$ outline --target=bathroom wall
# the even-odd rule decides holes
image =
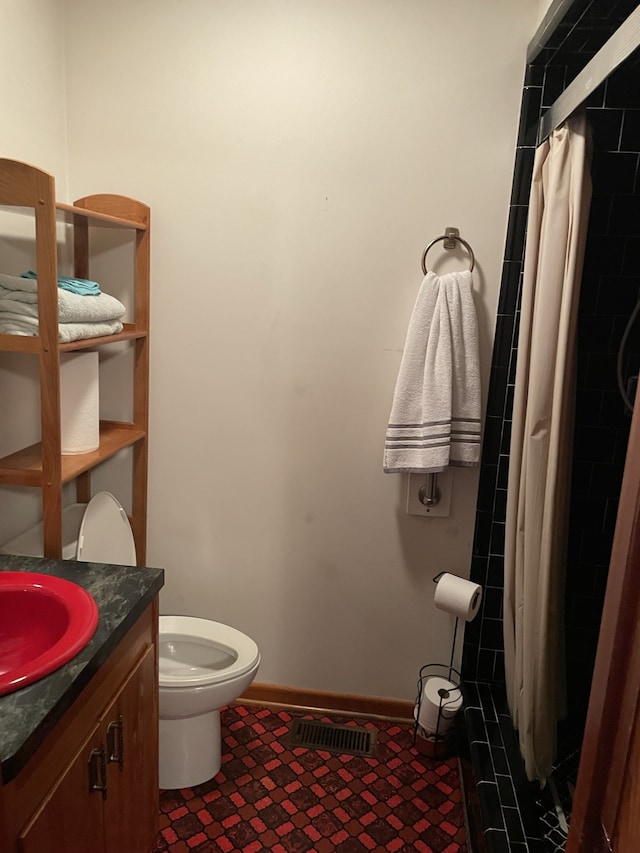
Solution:
[[[9,0],[2,4],[2,24],[0,28],[0,99],[3,121],[0,157],[8,157],[30,162],[55,175],[60,192],[66,197],[67,180],[64,38],[61,0]],[[37,386],[37,360],[4,353],[0,359],[0,398],[2,402],[2,424],[0,428],[0,455],[12,452],[30,442],[39,440],[39,400]],[[31,218],[0,212],[0,254],[2,271],[17,273],[34,265],[32,249],[34,229]],[[0,491],[0,543],[5,541],[40,517],[40,502],[35,490],[5,488]]]
[[[433,607],[433,575],[442,570],[469,574],[478,472],[457,470],[450,518],[429,520],[404,514],[404,478],[381,473],[383,436],[410,312],[421,280],[419,261],[425,243],[455,224],[477,253],[476,289],[484,376],[488,377],[526,45],[537,22],[538,0],[462,2],[446,8],[423,0],[351,0],[347,3],[172,0],[66,1],[69,197],[112,190],[141,198],[153,207],[153,256],[149,562],[167,568],[163,612],[190,612],[230,623],[256,638],[264,658],[258,681],[342,692],[412,699],[419,665],[448,659],[452,621]],[[466,261],[436,252],[429,258],[441,269]],[[104,394],[111,396],[117,380],[110,380]],[[97,481],[113,476],[107,465]]]

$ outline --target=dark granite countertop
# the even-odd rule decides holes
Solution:
[[[66,664],[41,680],[0,698],[0,752],[2,780],[6,783],[18,774],[49,732],[62,717],[94,675],[159,592],[164,582],[163,569],[140,568],[65,560],[0,555],[0,571],[29,571],[58,576],[76,583],[90,592],[98,605],[100,616],[96,632],[85,648]]]

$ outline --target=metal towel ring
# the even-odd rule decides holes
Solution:
[[[454,240],[462,244],[468,252],[470,257],[470,262],[469,271],[473,271],[475,263],[475,259],[473,251],[468,242],[459,236],[448,233],[440,236],[431,241],[424,250],[421,263],[423,272],[426,275],[428,271],[426,265],[426,258],[429,251],[437,242]]]

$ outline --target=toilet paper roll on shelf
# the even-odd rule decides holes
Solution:
[[[77,454],[89,452],[97,449],[99,445],[99,378],[98,353],[94,351],[73,353],[62,353],[60,359],[60,404],[61,448],[62,454]]]
[[[437,608],[465,621],[471,621],[478,613],[482,597],[482,587],[479,585],[449,573],[443,573],[437,578],[434,599],[434,603]]]
[[[426,679],[423,685],[419,703],[414,712],[419,726],[429,734],[445,735],[450,728],[456,715],[462,706],[462,695],[461,688],[450,680],[435,675]]]

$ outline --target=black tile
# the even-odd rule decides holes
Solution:
[[[479,682],[493,682],[495,663],[495,651],[481,647],[478,649],[477,660],[477,678]]]
[[[543,841],[539,838],[527,836],[526,841],[529,853],[547,853],[547,848]]]
[[[507,386],[507,389],[505,401],[504,417],[508,420],[512,420],[512,416],[514,400],[515,385],[513,383],[509,382]]]
[[[515,315],[519,293],[519,286],[522,269],[522,263],[520,259],[519,261],[507,261],[503,262],[500,293],[498,309],[499,314]]]
[[[593,129],[593,136],[594,146],[596,150],[605,151],[615,151],[619,149],[621,130],[625,113],[622,109],[596,109],[588,111],[588,119]],[[625,150],[634,150],[628,148]]]
[[[584,380],[584,387],[594,390],[601,390],[605,391],[615,387],[616,365],[617,359],[615,354],[600,354],[592,354],[588,359],[588,368]]]
[[[476,741],[470,743],[470,750],[476,779],[478,783],[485,782],[495,785],[495,774],[492,761],[490,748],[488,744]]]
[[[491,720],[485,722],[485,726],[488,740],[492,752],[492,756],[495,757],[495,752],[504,750],[503,742],[500,728],[500,724],[496,721],[489,721]]]
[[[495,661],[493,681],[494,685],[505,685],[505,657],[504,652],[500,650],[495,650]]]
[[[483,462],[495,466],[497,475],[497,464],[501,443],[502,421],[501,417],[495,415],[486,417],[483,440]],[[478,508],[491,510],[493,506],[493,499],[491,495],[490,503],[481,505],[479,499]]]
[[[512,421],[508,420],[503,423],[502,427],[500,451],[503,454],[509,454],[510,452],[512,428]]]
[[[488,853],[510,853],[510,847],[508,838],[505,831],[490,829],[485,831],[485,841]]]
[[[507,489],[508,481],[509,461],[509,457],[506,455],[500,455],[498,463],[498,474],[496,483],[498,488],[503,489]]]
[[[625,152],[621,153],[617,152],[597,151],[593,154],[592,169],[592,177],[594,193],[611,194],[633,194],[637,167],[638,154]]]
[[[607,80],[606,82],[596,88],[588,97],[584,103],[586,107],[598,108],[606,106],[609,107],[615,107],[620,106],[617,102],[609,102],[607,95]]]
[[[512,807],[517,807],[517,802],[511,778],[509,775],[496,774],[496,779],[499,791],[501,802],[503,806]]]
[[[502,417],[505,407],[505,400],[508,376],[508,368],[504,367],[496,367],[492,369],[487,404],[487,416],[493,416]]]
[[[548,67],[545,71],[542,101],[542,106],[546,108],[550,107],[556,100],[563,91],[565,87],[565,66],[556,66],[554,67]]]
[[[496,489],[495,496],[493,518],[494,516],[495,521],[506,521],[507,497],[507,491],[503,489]]]
[[[481,648],[488,650],[504,649],[503,630],[503,625],[502,620],[485,618],[482,620],[481,641]]]
[[[486,584],[496,587],[502,587],[504,584],[504,555],[491,555],[488,559],[486,579]]]
[[[616,433],[615,429],[587,426],[578,426],[575,431],[574,446],[574,452],[576,460],[594,463],[612,463],[615,452]]]
[[[622,125],[622,131],[620,149],[624,151],[640,151],[640,111],[634,110],[625,110]]]
[[[625,109],[636,108],[640,108],[640,77],[636,71],[627,71],[623,66],[611,74],[607,82],[606,101],[607,107],[617,107]]]
[[[518,134],[518,146],[535,146],[537,142],[537,134],[542,98],[542,88],[538,87],[525,87],[523,93]]]
[[[488,743],[488,738],[482,711],[479,707],[469,707],[465,709],[464,717],[467,730],[468,739],[470,743],[477,742]]]
[[[511,842],[524,842],[525,837],[519,811],[517,808],[503,808],[503,817],[510,843]]]
[[[477,687],[474,682],[465,682],[462,686],[463,695],[465,708],[481,708],[481,702]]]
[[[581,351],[604,353],[610,352],[614,320],[613,316],[583,315],[579,317],[578,330],[578,347]]]
[[[491,689],[489,685],[485,684],[478,684],[478,692],[481,700],[483,712],[486,720],[496,720],[497,718]]]
[[[617,354],[618,344],[621,336],[616,330],[621,332],[637,302],[640,286],[640,280],[637,276],[637,268],[634,275],[626,275],[613,277],[607,276],[602,276],[599,284],[597,306],[598,313],[606,315],[613,315],[617,320],[617,325],[613,327],[616,338],[613,349]],[[625,252],[629,252],[629,245],[631,242],[631,252],[634,252],[633,238],[627,238],[627,248]]]
[[[609,222],[613,195],[604,191],[593,194],[589,215],[588,228],[588,242],[608,233],[609,231]]]
[[[496,490],[497,473],[498,469],[496,456],[495,464],[485,464],[485,457],[493,455],[491,448],[485,446],[478,493],[477,509],[488,512],[493,512],[494,498]]]
[[[493,348],[493,359],[492,363],[493,367],[499,367],[508,368],[510,361],[514,330],[514,315],[506,314],[499,314],[497,317]]]
[[[528,210],[526,206],[512,206],[510,207],[505,250],[505,260],[517,262],[523,260]]]
[[[535,148],[517,148],[514,170],[511,199],[510,203],[513,205],[528,205],[530,196],[532,177],[535,155]]]
[[[474,583],[478,583],[483,587],[487,584],[488,566],[488,557],[484,556],[476,556],[472,556],[470,578]]]
[[[499,796],[497,784],[490,782],[478,780],[477,789],[480,801],[485,829],[485,834],[488,829],[496,829],[500,830],[505,828]]]
[[[614,235],[630,235],[637,234],[640,230],[640,198],[636,196],[620,195],[615,195],[613,198],[609,220],[609,234]],[[633,156],[637,158],[637,155],[617,155],[620,156]],[[630,190],[633,191],[633,183]]]
[[[640,237],[633,237],[629,236],[626,240],[623,250],[623,261],[621,271],[623,275],[637,275],[640,265]],[[619,240],[621,238],[614,238]]]
[[[483,592],[482,611],[484,617],[498,619],[502,618],[503,590],[500,588],[486,586]]]
[[[490,554],[504,554],[505,544],[505,523],[498,522],[494,520],[491,531]]]
[[[594,464],[592,468],[591,486],[590,493],[593,496],[598,496],[616,498],[620,492],[622,477],[622,471],[612,465]]]
[[[480,641],[481,623],[480,618],[466,624],[464,634],[464,642],[478,648]]]
[[[623,261],[627,247],[627,239],[621,235],[603,235],[598,240],[588,241],[585,254],[585,268],[592,274],[619,275],[623,270]]]
[[[496,773],[504,775],[510,772],[509,766],[509,762],[507,759],[507,755],[506,750],[496,747],[491,748],[491,756],[493,760],[493,765],[495,768]]]
[[[545,75],[545,70],[542,65],[530,64],[526,67],[524,86],[543,86]]]
[[[491,534],[491,528],[492,520],[491,513],[478,511],[476,514],[476,521],[473,548],[473,555],[486,556],[489,552],[489,546]]]

